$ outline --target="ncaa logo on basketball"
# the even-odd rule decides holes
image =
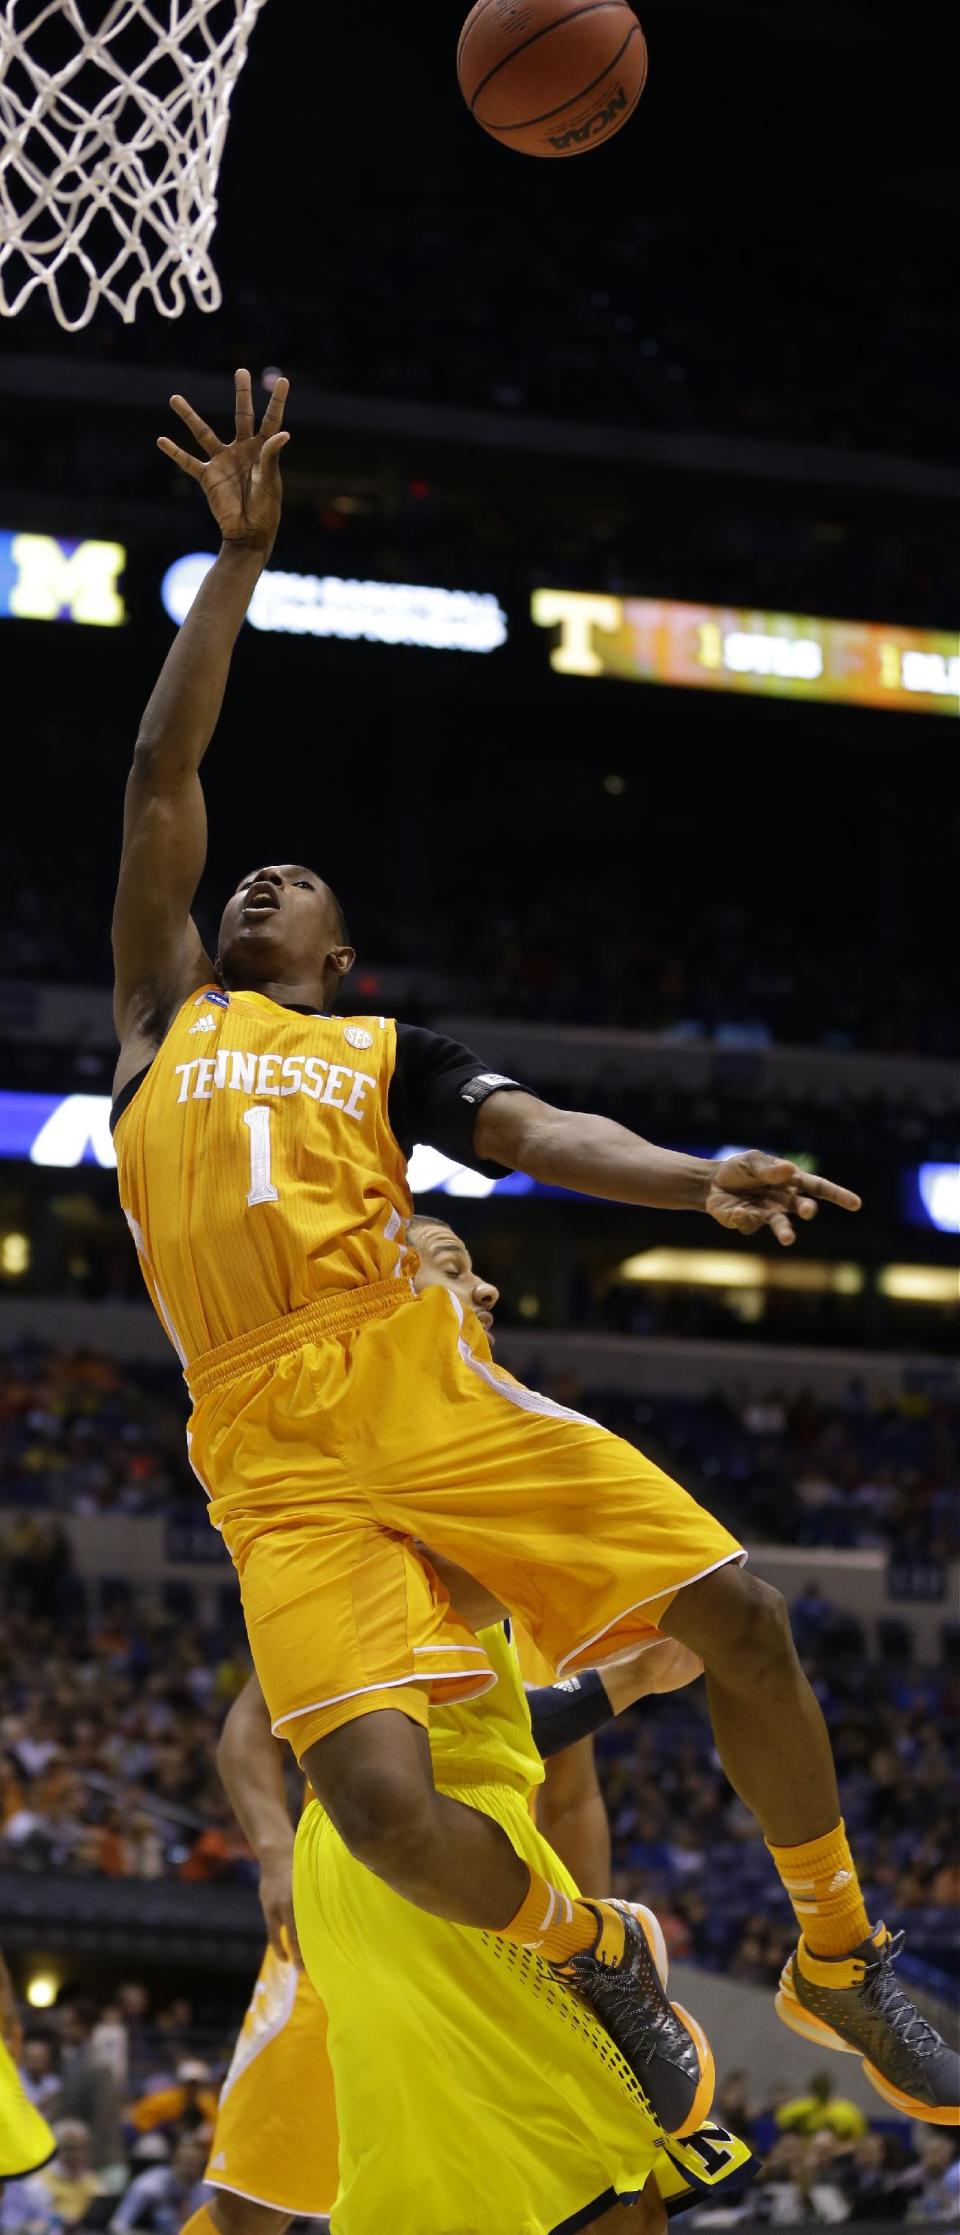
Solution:
[[[623,87],[619,85],[612,97],[591,117],[583,124],[558,135],[549,135],[549,144],[558,150],[565,150],[599,137],[627,106],[627,96]]]
[[[373,1034],[364,1028],[353,1025],[346,1025],[343,1029],[343,1036],[350,1046],[359,1050],[369,1049],[373,1044]]]

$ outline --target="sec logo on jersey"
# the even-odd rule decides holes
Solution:
[[[364,1028],[351,1024],[343,1027],[343,1037],[354,1049],[364,1050],[370,1048],[373,1044],[373,1035]]]

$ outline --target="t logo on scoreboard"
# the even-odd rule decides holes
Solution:
[[[63,539],[41,534],[0,532],[0,616],[40,620],[65,620],[81,624],[115,627],[124,623],[127,610],[116,586],[126,564],[126,549],[119,544],[94,540]]]

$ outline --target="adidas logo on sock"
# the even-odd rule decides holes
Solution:
[[[836,1872],[829,1885],[828,1893],[833,1894],[852,1882],[853,1873],[845,1869],[841,1869]]]

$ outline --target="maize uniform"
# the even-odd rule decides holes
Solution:
[[[318,1737],[363,1712],[395,1705],[425,1724],[431,1699],[470,1697],[492,1680],[483,1652],[459,1620],[411,1540],[424,1537],[520,1614],[552,1668],[585,1668],[650,1635],[679,1587],[742,1555],[734,1539],[671,1480],[617,1436],[526,1388],[494,1364],[481,1324],[444,1289],[413,1294],[406,1157],[417,1139],[469,1160],[476,1109],[490,1093],[514,1087],[459,1044],[385,1019],[325,1017],[281,1006],[261,994],[208,988],[184,1003],[151,1064],[121,1094],[114,1114],[120,1193],[154,1303],[181,1357],[192,1398],[190,1457],[238,1571],[250,1645],[273,1723],[301,1756]]]
[[[637,2195],[653,2170],[666,2198],[688,2197],[701,2157],[677,2158],[647,2109],[635,2079],[594,2017],[532,1952],[492,1934],[447,1923],[414,1908],[353,1859],[316,1801],[302,1815],[295,1846],[294,1887],[298,1934],[312,1981],[326,2008],[340,2132],[340,2186],[330,2225],[336,2235],[514,2235],[554,2235],[597,2218],[617,2196]],[[530,1820],[530,1795],[544,1780],[515,1654],[503,1628],[483,1633],[498,1684],[479,1701],[436,1711],[430,1729],[435,1779],[440,1790],[494,1817],[534,1869],[571,1896],[576,1885]],[[733,2174],[751,2161],[744,2144],[706,2143],[716,2168]]]
[[[4,2181],[21,2178],[45,2165],[56,2153],[56,2141],[49,2125],[27,2096],[15,2063],[0,2033],[0,2190]]]
[[[204,2180],[208,2186],[225,2189],[284,2214],[306,2218],[327,2216],[337,2198],[339,2133],[333,2074],[328,2055],[326,2011],[307,1974],[283,1963],[268,1948],[225,2082]],[[684,2143],[672,2138],[658,2150],[653,2170],[669,2216],[689,2209],[701,2194],[709,2194],[723,2183],[724,2203],[755,2176],[756,2164],[746,2143],[711,2119]],[[596,2216],[614,2202],[613,2190],[598,2197]],[[529,2115],[535,2121],[539,2105],[531,2100]],[[551,1858],[551,1871],[563,1870],[558,1858]],[[51,2134],[47,2155],[56,2147]]]
[[[441,2068],[439,2093],[427,2098],[428,2075],[422,2052],[437,2003],[463,2017],[457,2001],[465,1985],[477,2005],[486,1997],[493,1961],[491,1937],[443,1926],[442,1961],[429,1977],[421,1975],[437,1958],[434,1921],[423,1918],[430,1945],[405,1937],[400,1962],[390,1932],[378,1942],[362,1907],[367,1896],[379,1906],[378,1881],[350,1871],[355,1930],[351,1961],[332,1955],[336,1974],[345,1983],[338,2058],[353,2203],[341,2200],[341,2228],[348,2235],[374,2221],[386,2177],[376,2157],[392,2168],[386,2226],[402,2235],[405,2181],[418,2235],[433,2235],[433,2223],[421,2217],[423,2186],[413,2155],[419,2132],[426,2159],[446,2152],[474,2095],[471,2056],[475,2013],[458,2048],[456,2078]],[[206,2181],[282,2212],[308,2217],[330,2212],[337,2200],[339,2131],[326,2010],[309,1978],[267,1951],[222,2092]],[[435,1711],[430,1724],[437,1785],[476,1801],[478,1788],[500,1789],[510,1828],[542,1779],[542,1766],[531,1739],[528,1711],[502,1634],[492,1633],[489,1650],[503,1680],[476,1705]],[[533,1999],[526,1962],[510,1965],[501,1993],[509,1997],[506,2039],[519,2028],[527,2049],[509,2052],[510,2065],[501,2087],[504,2104],[512,2081],[526,2088],[523,2163],[535,2176],[534,2206],[540,2204],[544,2170],[537,2151],[551,2148],[557,2113],[557,2082],[543,2080],[537,2061],[537,2015],[557,1983],[538,1968]],[[747,2146],[711,2121],[686,2143],[656,2141],[654,2171],[669,2212],[683,2208],[702,2187],[726,2181],[725,2197],[756,2169]],[[324,1889],[349,1863],[338,1840],[321,1829],[317,1810],[316,1837],[298,1863],[300,1916],[306,1907],[321,1933]],[[375,2124],[356,2141],[350,2128],[367,2106],[356,2098],[355,2070],[376,2028],[375,2071],[395,2075],[395,2086],[376,2105]],[[621,2080],[609,2076],[610,2044],[600,2036],[598,2059],[585,2075],[585,2054],[578,2051],[578,2078],[604,2105],[601,2124],[623,2118]],[[571,2193],[579,2195],[609,2172],[591,2140],[587,2160],[575,2166]],[[504,2152],[507,2117],[499,2102],[489,2109],[497,2160]],[[564,1876],[560,1861],[540,1841],[539,1860],[555,1883]],[[416,2133],[410,2134],[404,2090],[419,2100]],[[490,2146],[472,2130],[486,2178]],[[614,2199],[600,2188],[595,2218]],[[453,2225],[462,2228],[464,2199],[457,2198]],[[637,2140],[632,2107],[627,2114],[632,2150]],[[450,1956],[455,1958],[457,1986],[450,1986]],[[492,2080],[488,2037],[485,2081]],[[399,1991],[402,1964],[412,1964]],[[343,1922],[343,1889],[335,1897]],[[529,2222],[529,2198],[518,2207]]]

